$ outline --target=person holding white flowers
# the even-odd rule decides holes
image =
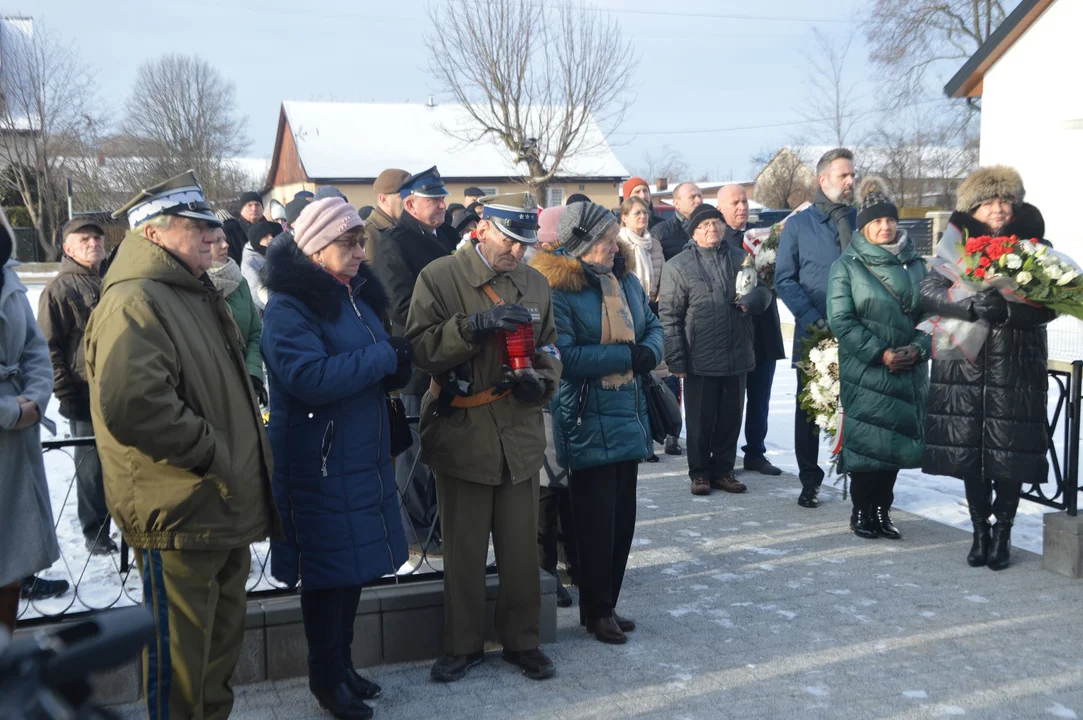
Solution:
[[[1019,302],[1008,302],[1000,291],[990,290],[953,302],[950,278],[932,271],[922,285],[923,308],[928,314],[986,324],[990,332],[975,357],[968,359],[937,359],[933,362],[922,472],[948,476],[963,479],[974,535],[967,561],[972,567],[1007,568],[1010,558],[1010,534],[1023,486],[1045,482],[1048,476],[1047,379],[1047,339],[1045,325],[1056,317],[1052,310]],[[957,190],[956,211],[948,221],[972,238],[984,236],[1036,239],[1042,244],[1033,247],[1044,254],[1044,222],[1038,209],[1023,202],[1025,192],[1022,179],[1012,167],[996,166],[981,168],[967,177]]]
[[[850,524],[854,533],[863,538],[885,537],[899,540],[901,534],[890,518],[894,484],[900,469],[920,466],[924,444],[924,426],[931,347],[929,335],[914,328],[922,317],[920,286],[927,273],[926,264],[904,231],[898,229],[898,210],[886,194],[884,182],[872,176],[862,181],[857,194],[861,204],[852,241],[831,268],[827,288],[827,321],[838,342],[841,451],[837,470],[849,475],[853,507]]]

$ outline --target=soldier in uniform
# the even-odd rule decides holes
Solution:
[[[505,660],[519,666],[528,678],[543,679],[553,675],[553,664],[539,648],[540,580],[536,539],[539,478],[546,443],[542,410],[555,392],[561,370],[549,286],[542,275],[522,262],[525,251],[537,242],[537,204],[530,193],[485,197],[474,244],[421,270],[410,307],[406,334],[415,350],[415,365],[434,378],[422,401],[420,427],[422,458],[435,472],[444,548],[445,588],[444,655],[432,667],[431,676],[440,681],[455,681],[484,659],[485,577],[488,541],[492,533],[500,581],[495,624]],[[505,338],[528,324],[534,332],[534,353],[524,352],[533,367],[513,371],[508,365],[512,346],[518,362],[520,349]]]
[[[283,538],[270,487],[272,454],[236,324],[223,296],[208,277],[219,220],[211,210],[192,171],[141,192],[115,214],[131,224],[102,282],[101,298],[88,323],[85,338],[85,364],[90,393],[90,411],[105,479],[105,500],[111,516],[133,550],[142,580],[144,602],[154,618],[154,636],[143,656],[143,680],[149,718],[226,719],[233,706],[232,679],[244,639],[251,542]]]

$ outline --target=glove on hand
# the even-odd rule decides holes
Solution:
[[[816,330],[822,331],[824,330],[828,330],[829,328],[828,324],[824,318],[820,318],[812,323],[812,327]]]
[[[259,403],[261,407],[267,407],[269,404],[269,398],[262,379],[255,376],[250,376]]]
[[[1009,313],[1006,299],[998,290],[983,293],[974,299],[972,306],[977,318],[985,320],[994,325],[1001,324],[1007,320]]]
[[[499,305],[485,312],[471,315],[467,318],[467,323],[475,342],[497,331],[515,332],[519,326],[528,324],[532,322],[530,312],[520,305]]]
[[[518,381],[512,388],[512,394],[518,401],[526,405],[536,405],[546,393],[546,383],[544,378],[537,374],[534,370],[528,368],[516,373]]]
[[[920,354],[917,348],[913,345],[909,345],[893,350],[894,355],[893,359],[888,368],[893,372],[907,371],[913,368],[916,363],[920,360]]]
[[[652,350],[642,345],[636,345],[631,348],[632,356],[632,369],[635,374],[640,375],[645,375],[656,368],[659,363]]]
[[[403,338],[399,337],[389,337],[387,342],[395,352],[397,361],[399,366],[408,365],[412,363],[413,352],[411,344]]]

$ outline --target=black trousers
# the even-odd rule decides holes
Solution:
[[[995,482],[987,480],[965,480],[965,492],[971,516],[987,520],[991,514],[996,516],[998,521],[1006,519],[1009,523],[1013,522],[1020,500],[1022,488],[1022,483],[1014,480],[1000,480]],[[991,499],[995,491],[995,499]]]
[[[687,451],[690,478],[708,478],[712,475],[721,475],[733,471],[742,422],[745,381],[745,375],[725,377],[708,377],[689,374],[685,380],[685,398],[687,433]]]
[[[819,488],[824,478],[825,473],[818,465],[820,431],[813,418],[809,416],[801,409],[799,399],[796,403],[795,432],[795,452],[799,469],[799,479],[804,487]],[[799,397],[804,385],[801,372],[797,370],[797,397]]]
[[[301,604],[304,629],[308,646],[308,658],[310,686],[326,689],[332,688],[345,681],[347,670],[353,668],[351,650],[354,633],[354,623],[362,587],[349,587],[345,588],[301,590]]]
[[[850,492],[854,509],[862,508],[867,509],[875,506],[888,508],[892,506],[894,498],[893,490],[898,474],[898,470],[863,472],[853,472],[849,474]]]
[[[759,362],[746,376],[745,445],[742,450],[746,460],[757,462],[765,460],[765,440],[768,429],[768,420],[773,381],[777,362],[771,360]]]
[[[563,548],[566,561],[568,574],[573,584],[579,585],[579,568],[570,489],[562,487],[541,487],[539,497],[538,539],[540,568],[556,576],[558,557],[558,542]]]
[[[580,575],[579,581],[581,610],[588,620],[611,617],[618,600],[634,535],[636,512],[636,489],[639,463],[635,461],[624,461],[570,473],[569,483],[579,559]]]

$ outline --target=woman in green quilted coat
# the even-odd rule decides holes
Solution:
[[[899,469],[920,467],[923,447],[930,346],[929,336],[915,329],[921,318],[919,286],[928,269],[905,232],[898,229],[898,210],[884,192],[882,180],[869,177],[858,191],[862,200],[853,241],[830,269],[827,298],[828,323],[839,344],[840,401],[844,413],[839,471],[849,474],[853,508],[850,526],[859,538],[902,537],[888,514],[894,498],[893,489]]]

